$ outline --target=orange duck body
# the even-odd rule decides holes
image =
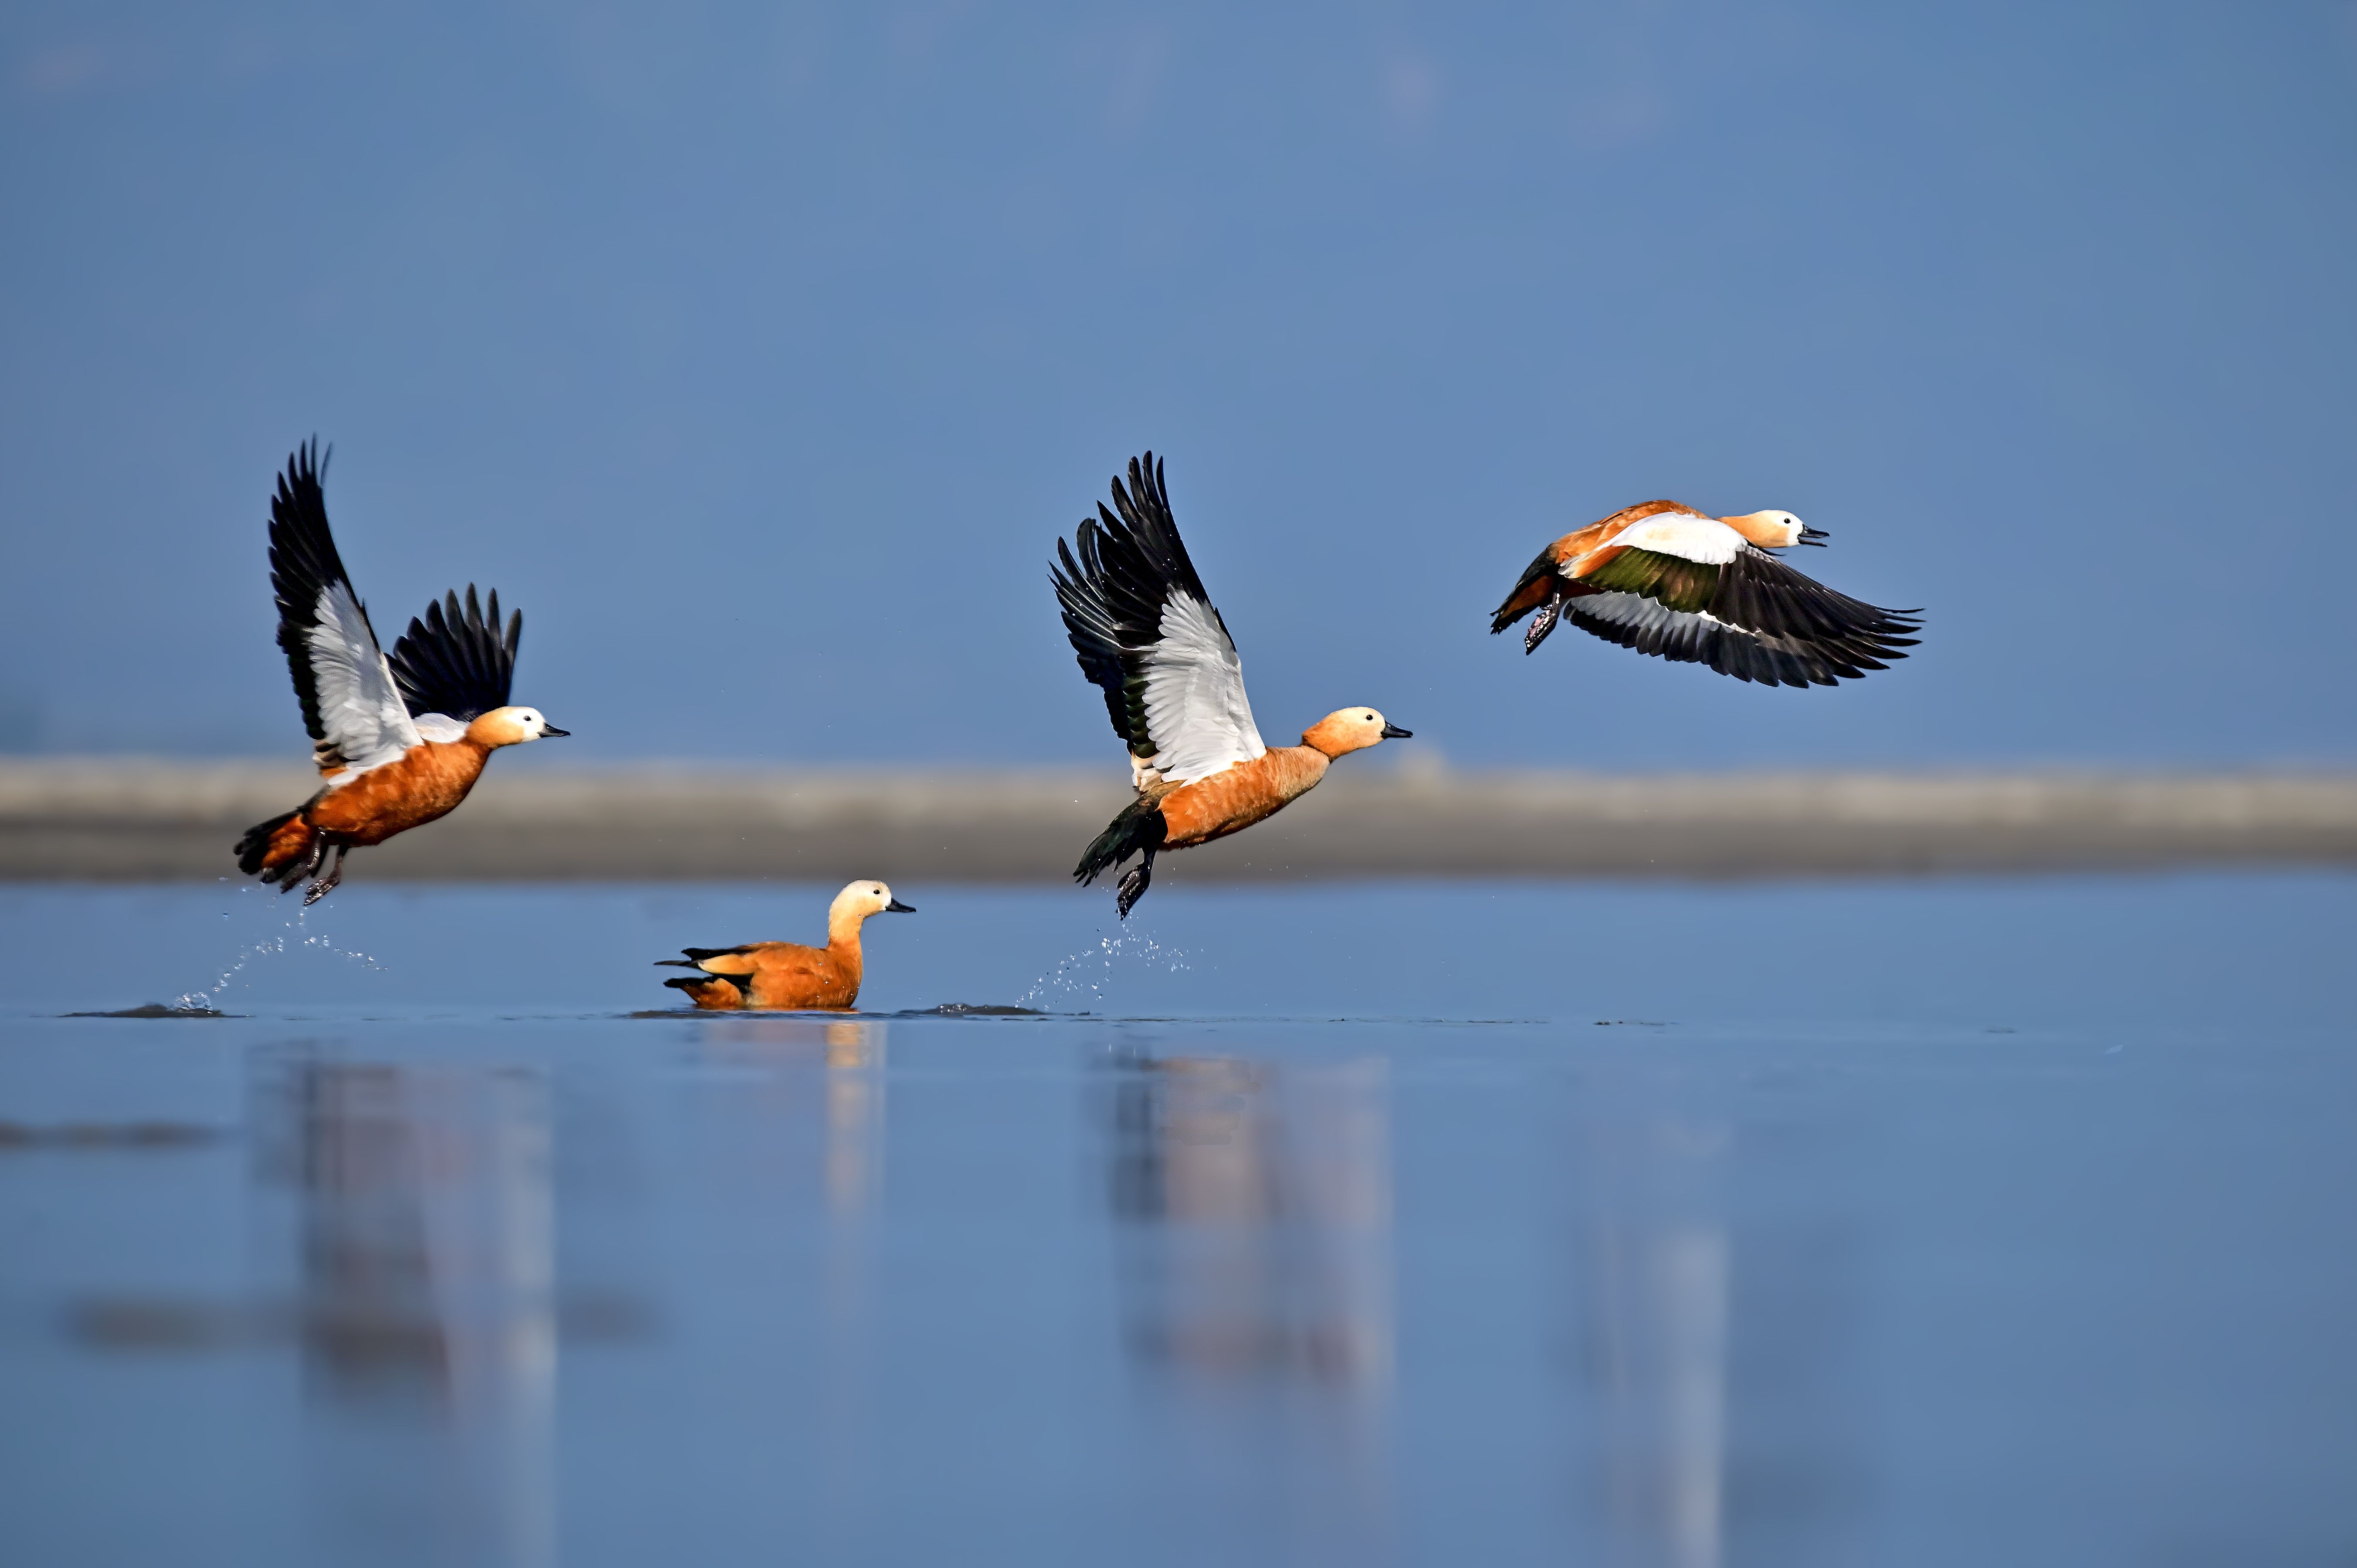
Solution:
[[[711,959],[705,978],[688,977],[673,982],[697,1007],[707,1010],[769,1009],[849,1009],[856,1004],[863,975],[863,958],[855,939],[845,950],[779,941],[747,944],[723,958]]]
[[[325,789],[296,813],[274,826],[255,870],[273,871],[311,859],[314,839],[328,834],[330,842],[352,847],[372,847],[403,832],[438,820],[462,802],[481,775],[492,747],[468,739],[453,742],[423,742],[396,761],[358,775],[348,782]]]
[[[1606,548],[1616,536],[1644,519],[1666,513],[1681,513],[1692,510],[1673,500],[1656,499],[1624,509],[1600,521],[1559,537],[1544,550],[1495,615],[1508,625],[1543,606],[1556,587],[1564,567],[1576,564],[1589,572],[1609,563],[1608,557],[1589,564],[1585,558]],[[1767,544],[1767,539],[1753,541]]]
[[[914,911],[898,901],[882,883],[862,882],[847,886],[829,908],[828,942],[823,949],[784,941],[756,942],[725,950],[684,949],[685,959],[659,961],[700,972],[665,981],[702,1010],[848,1010],[856,1004],[865,973],[860,928],[869,914]]]
[[[493,746],[470,737],[452,742],[425,741],[398,760],[322,793],[306,811],[313,825],[349,841],[354,846],[373,846],[402,832],[439,819],[462,802],[481,776]]]
[[[1260,757],[1176,788],[1161,797],[1157,805],[1165,825],[1164,849],[1192,847],[1237,832],[1273,815],[1322,781],[1332,757],[1306,741],[1304,745],[1270,748]]]

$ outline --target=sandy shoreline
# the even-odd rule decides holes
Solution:
[[[1339,776],[1254,832],[1164,862],[1182,880],[1314,879],[1358,875],[1494,875],[1731,878],[2357,863],[2357,775],[1867,774],[1588,775],[1566,773],[1379,773]],[[839,880],[859,875],[975,882],[1058,882],[1126,793],[1102,771],[976,773],[813,769],[759,771],[675,767],[573,772],[494,771],[457,814],[355,860],[371,880]],[[274,764],[113,759],[17,759],[0,765],[0,880],[179,881],[231,874],[229,847],[243,827],[303,798],[306,770]]]

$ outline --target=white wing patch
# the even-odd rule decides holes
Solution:
[[[412,715],[412,721],[419,736],[425,740],[433,742],[452,743],[464,738],[468,728],[466,724],[437,712]]]
[[[1157,642],[1145,655],[1146,672],[1145,701],[1147,731],[1157,748],[1153,766],[1167,780],[1194,780],[1264,755],[1266,749],[1256,729],[1245,693],[1238,653],[1209,605],[1183,592],[1173,592],[1163,607]]]
[[[350,768],[361,772],[399,759],[423,738],[408,714],[385,658],[375,640],[359,604],[348,586],[339,583],[323,587],[307,639],[316,700],[325,738],[317,747],[326,762],[328,750]]]
[[[1599,548],[1630,547],[1673,555],[1699,564],[1723,565],[1732,561],[1746,542],[1736,531],[1713,518],[1683,511],[1661,513],[1641,521],[1620,532]]]

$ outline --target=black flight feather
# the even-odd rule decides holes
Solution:
[[[1592,589],[1642,597],[1667,612],[1636,624],[1608,618],[1587,596],[1566,598],[1561,618],[1608,641],[1669,660],[1701,663],[1738,680],[1786,686],[1831,685],[1886,668],[1919,643],[1921,611],[1884,609],[1829,589],[1762,550],[1746,546],[1724,565],[1713,566],[1652,551],[1630,548],[1584,582]]]
[[[1191,563],[1170,509],[1162,465],[1150,451],[1129,462],[1127,486],[1117,475],[1112,482],[1112,508],[1099,504],[1096,516],[1081,521],[1071,547],[1060,539],[1051,575],[1071,644],[1083,672],[1103,692],[1113,727],[1135,757],[1151,757],[1160,749],[1149,733],[1145,710],[1146,657],[1159,640],[1162,609],[1174,595],[1182,593],[1204,604],[1225,635],[1226,628]]]
[[[413,716],[436,712],[463,724],[509,703],[514,664],[521,634],[522,611],[514,611],[502,633],[497,590],[490,593],[488,614],[478,599],[475,585],[468,584],[463,607],[455,589],[441,603],[430,603],[422,619],[414,618],[390,654],[390,663],[404,700]]]
[[[279,620],[277,642],[286,656],[308,736],[318,744],[328,740],[320,713],[309,636],[319,622],[319,603],[325,590],[338,585],[351,594],[350,581],[331,534],[325,509],[322,478],[326,463],[316,436],[298,447],[279,477],[271,504],[268,557]],[[361,618],[367,624],[365,606],[361,606]]]

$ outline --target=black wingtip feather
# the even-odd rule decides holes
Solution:
[[[1171,514],[1163,462],[1150,450],[1129,461],[1126,478],[1117,474],[1111,482],[1112,505],[1099,503],[1094,516],[1082,519],[1069,546],[1060,538],[1050,574],[1071,645],[1083,673],[1103,693],[1112,726],[1135,756],[1152,756],[1157,750],[1147,731],[1142,658],[1159,640],[1161,611],[1174,593],[1183,593],[1211,606]]]
[[[500,607],[495,588],[488,595],[488,610],[470,582],[463,604],[455,589],[441,601],[430,602],[423,617],[414,619],[391,653],[390,661],[405,703],[414,715],[436,711],[462,723],[509,703],[522,621],[521,610],[513,612],[503,633],[500,628]]]
[[[277,478],[270,505],[267,553],[279,622],[276,640],[286,657],[308,736],[317,743],[328,738],[319,711],[309,633],[317,625],[319,601],[325,589],[339,585],[350,592],[349,576],[329,528],[324,502],[323,476],[333,447],[323,450],[316,435],[296,447]]]
[[[1699,663],[1737,680],[1798,689],[1856,680],[1908,656],[1904,650],[1919,645],[1921,610],[1887,610],[1829,589],[1763,551],[1745,551],[1721,570],[1708,603],[1710,620],[1685,615],[1634,626],[1604,619],[1575,599],[1566,603],[1564,616],[1607,641],[1668,660]]]

